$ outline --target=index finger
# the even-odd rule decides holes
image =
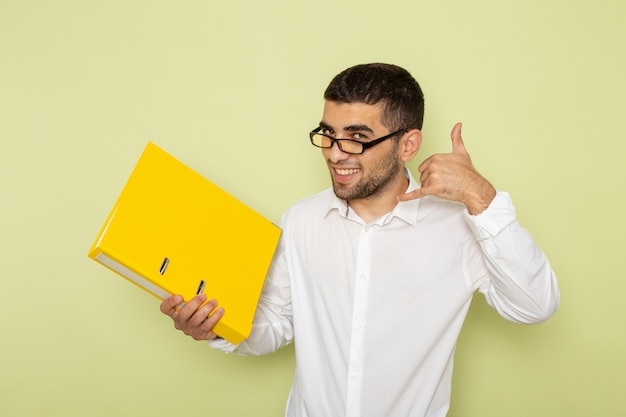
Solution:
[[[176,312],[176,308],[179,304],[183,302],[183,297],[180,295],[174,295],[162,301],[160,309],[163,314],[170,316]]]

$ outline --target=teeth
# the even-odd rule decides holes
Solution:
[[[356,173],[360,170],[356,169],[336,169],[336,172],[340,175],[351,175]]]

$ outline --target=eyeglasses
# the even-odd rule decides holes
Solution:
[[[401,129],[399,130],[369,142],[362,142],[350,139],[338,139],[322,133],[320,133],[322,127],[318,127],[309,133],[311,143],[315,146],[321,148],[331,148],[335,142],[337,144],[339,149],[343,152],[350,154],[362,154],[365,150],[378,144],[401,133],[405,133],[407,129]]]

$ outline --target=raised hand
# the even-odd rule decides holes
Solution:
[[[479,214],[487,208],[495,196],[496,192],[494,187],[483,177],[477,172],[464,145],[461,134],[462,124],[457,122],[451,133],[452,152],[445,154],[435,154],[426,159],[419,167],[421,188],[399,196],[398,201],[405,201],[420,198],[429,194],[440,198],[459,202],[464,204],[472,215]]]

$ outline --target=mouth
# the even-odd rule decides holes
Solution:
[[[332,167],[331,171],[333,178],[334,183],[337,184],[347,185],[349,183],[354,180],[355,177],[361,172],[361,168],[359,168]]]
[[[341,176],[347,176],[355,174],[359,172],[360,170],[361,169],[353,168],[336,168],[334,169],[337,174]]]

